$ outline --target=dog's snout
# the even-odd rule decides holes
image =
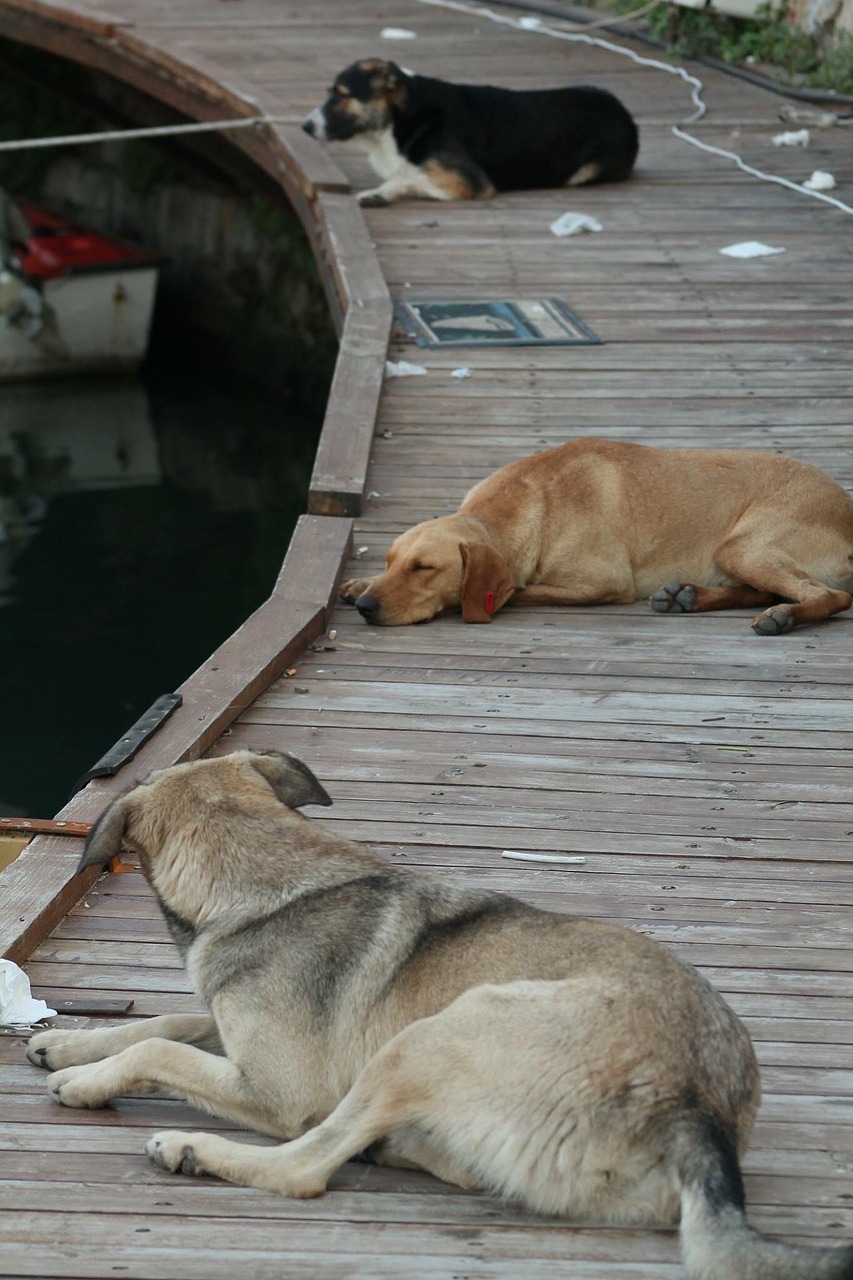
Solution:
[[[316,109],[310,113],[302,123],[302,129],[311,136],[319,140],[324,140],[328,137],[323,107]]]
[[[358,611],[365,620],[370,621],[376,620],[380,607],[380,601],[374,596],[365,591],[355,602],[355,606]]]

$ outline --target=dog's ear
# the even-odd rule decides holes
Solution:
[[[464,543],[460,544],[463,567],[462,596],[461,601],[463,618],[466,623],[486,623],[491,621],[492,615],[504,605],[516,588],[505,559],[491,544],[484,542]]]
[[[289,808],[296,809],[309,804],[328,806],[334,803],[308,766],[293,756],[285,753],[271,752],[253,752],[251,764],[269,783],[278,799]]]
[[[92,866],[105,866],[119,853],[126,829],[132,797],[127,795],[121,797],[108,806],[96,822],[85,842],[83,853],[75,874],[79,874],[84,870]]]
[[[385,90],[390,92],[398,89],[404,81],[404,74],[399,66],[392,61],[388,61],[384,69],[383,86]]]

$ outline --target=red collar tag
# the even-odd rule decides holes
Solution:
[[[495,607],[495,597],[493,591],[486,591],[484,597],[484,604],[485,612],[490,616],[494,615]]]

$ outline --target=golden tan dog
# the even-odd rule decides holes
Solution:
[[[770,606],[751,623],[758,634],[775,635],[850,608],[853,603],[853,499],[818,468],[791,458],[754,452],[666,449],[591,439],[581,439],[511,463],[473,487],[456,514],[421,523],[398,537],[388,552],[386,570],[371,580],[351,580],[342,586],[340,595],[372,623],[396,625],[425,621],[460,604],[465,622],[487,622],[506,603],[571,605],[632,602],[647,596],[658,612],[691,612],[739,607]]]
[[[331,801],[307,767],[287,755],[243,752],[157,772],[106,810],[90,837],[80,867],[106,863],[125,840],[136,849],[208,1015],[159,1017],[104,1031],[43,1031],[29,1041],[28,1059],[53,1071],[47,1085],[54,1099],[71,1107],[99,1107],[118,1095],[164,1088],[215,1114],[285,1140],[285,1145],[258,1147],[203,1133],[161,1132],[147,1144],[152,1161],[166,1171],[214,1175],[293,1197],[319,1196],[340,1164],[364,1150],[381,1163],[422,1168],[452,1183],[509,1197],[535,1210],[607,1222],[673,1222],[679,1214],[687,1271],[694,1280],[851,1280],[853,1249],[801,1249],[778,1244],[751,1230],[745,1221],[739,1155],[747,1144],[759,1099],[758,1069],[747,1032],[726,1003],[698,973],[657,943],[629,929],[543,911],[504,895],[455,887],[438,875],[399,869],[291,811],[295,806]]]

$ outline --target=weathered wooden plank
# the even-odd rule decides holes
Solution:
[[[493,733],[514,734],[520,738],[557,737],[563,732],[577,741],[589,739],[678,744],[695,744],[702,747],[744,747],[771,741],[783,748],[801,747],[805,750],[849,750],[849,733],[811,729],[806,738],[793,727],[766,733],[753,732],[756,727],[746,724],[731,728],[717,724],[699,730],[686,722],[674,725],[647,723],[638,717],[621,724],[600,714],[587,720],[470,717],[423,713],[417,716],[390,709],[343,709],[326,703],[321,714],[323,727],[331,731],[338,727],[370,729],[377,724],[388,732],[420,729],[482,736],[484,750]],[[316,724],[318,699],[293,699],[287,707],[252,706],[244,715],[243,724],[282,725],[282,738],[287,736],[286,726]]]
[[[526,709],[547,710],[549,719],[584,719],[601,717],[623,720],[648,719],[653,706],[668,724],[686,724],[771,725],[785,728],[796,722],[802,728],[832,729],[849,724],[853,699],[835,698],[829,705],[807,710],[788,697],[741,698],[735,694],[712,696],[693,690],[690,706],[666,705],[672,699],[655,698],[618,690],[589,694],[571,687],[548,690],[532,687],[529,682],[514,688],[482,686],[476,687],[442,681],[362,681],[355,692],[349,679],[338,682],[325,678],[308,687],[296,682],[279,684],[265,692],[263,707],[285,706],[297,696],[333,701],[341,709],[355,704],[368,711],[392,710],[395,703],[415,715],[451,702],[457,715],[522,716]],[[853,729],[849,741],[853,746]]]
[[[512,688],[523,676],[526,689],[601,689],[602,675],[608,675],[608,687],[618,692],[666,695],[672,688],[672,665],[666,661],[623,662],[585,657],[523,658],[505,655],[497,644],[487,653],[485,645],[476,653],[477,636],[464,645],[456,644],[456,653],[410,650],[393,654],[386,643],[380,662],[377,641],[368,652],[351,649],[340,664],[331,655],[324,665],[310,668],[310,678],[326,681],[376,680],[390,685],[416,677],[419,684],[431,684],[451,680],[459,686],[473,686],[487,694],[497,688]],[[727,667],[710,663],[700,665],[692,655],[684,655],[684,670],[677,672],[682,679],[696,682],[692,687],[703,696],[785,697],[786,701],[802,697],[811,703],[825,699],[837,702],[842,695],[843,673],[835,666],[779,669],[755,664]],[[371,571],[371,562],[365,557],[360,560],[366,572]]]
[[[168,1201],[164,1204],[163,1175],[152,1168],[141,1180],[136,1159],[126,1156],[92,1159],[70,1153],[63,1155],[62,1168],[56,1169],[55,1153],[32,1154],[28,1160],[17,1153],[19,1172],[0,1152],[0,1171],[9,1168],[3,1208],[14,1211],[35,1212],[51,1201],[64,1213],[91,1213],[91,1193],[85,1184],[93,1173],[96,1184],[123,1184],[114,1213],[152,1214],[167,1220],[177,1217],[241,1219],[251,1222],[305,1220],[305,1204],[266,1194],[249,1198],[241,1190],[217,1185],[213,1179],[199,1179],[179,1185],[170,1184]],[[310,1208],[310,1221],[374,1222],[428,1226],[542,1227],[544,1223],[491,1198],[449,1193],[435,1195],[431,1184],[425,1193],[371,1186],[372,1168],[354,1174],[346,1169],[333,1178],[328,1194]],[[809,1205],[815,1208],[846,1205],[844,1172],[827,1152],[822,1159],[803,1169]],[[760,1205],[798,1205],[795,1179],[755,1170],[747,1177],[748,1201],[753,1212]],[[356,1179],[364,1185],[364,1190],[348,1189]],[[395,1176],[394,1183],[409,1181],[407,1173]]]
[[[321,725],[308,725],[294,715],[288,718],[288,735],[321,769],[326,759],[333,776],[346,765],[357,771],[360,761],[374,762],[374,777],[399,776],[406,760],[426,760],[429,768],[437,755],[440,763],[436,773],[421,776],[447,780],[468,774],[473,767],[518,763],[518,768],[539,768],[545,777],[549,771],[567,772],[586,763],[590,771],[642,772],[645,767],[652,775],[672,771],[674,776],[730,777],[815,782],[826,776],[827,784],[847,779],[847,766],[835,747],[786,742],[785,735],[765,735],[735,742],[736,735],[718,727],[714,735],[686,730],[682,736],[668,733],[653,739],[641,729],[616,741],[594,737],[574,726],[564,734],[541,733],[523,741],[493,725],[487,738],[479,731],[397,724],[389,729],[376,723],[368,735],[360,725],[348,729],[342,716],[327,732]],[[272,741],[282,733],[272,715],[267,725],[260,716],[250,723],[245,715],[233,728],[234,738],[242,744]],[[383,773],[390,754],[395,755],[394,773]],[[489,773],[476,777],[482,785],[489,785]],[[394,751],[402,742],[408,746],[407,752]],[[464,775],[447,772],[460,767]]]

